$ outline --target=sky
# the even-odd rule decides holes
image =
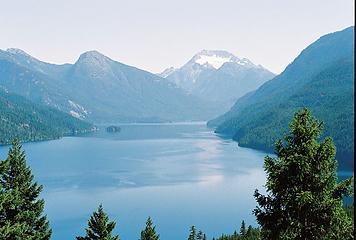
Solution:
[[[280,73],[307,46],[324,34],[341,30],[354,24],[354,0],[300,0],[296,1],[276,0],[170,0],[104,0],[97,1],[85,0],[0,0],[0,49],[19,48],[41,60],[53,63],[74,63],[82,52],[96,50],[113,59],[151,72],[158,73],[171,66],[180,67],[201,49],[226,50],[240,57],[247,57],[256,64],[260,64],[275,73]]]

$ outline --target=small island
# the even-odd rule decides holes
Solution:
[[[112,133],[120,132],[121,130],[122,129],[118,126],[115,126],[111,125],[113,126],[108,126],[106,129],[107,132]]]

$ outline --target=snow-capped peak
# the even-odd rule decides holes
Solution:
[[[195,55],[192,60],[193,62],[203,66],[208,66],[212,67],[216,69],[220,68],[224,63],[233,61],[234,56],[231,54],[225,51],[207,50],[202,50],[202,51]]]
[[[219,69],[224,63],[232,62],[240,65],[248,67],[252,67],[255,66],[251,61],[246,58],[241,59],[230,53],[226,51],[218,50],[202,50],[202,51],[195,55],[191,61],[189,62],[198,64],[202,66],[206,66],[211,67],[215,69]]]
[[[215,55],[212,56],[202,55],[197,59],[196,58],[195,62],[201,65],[203,65],[207,64],[211,66],[216,69],[220,68],[223,64],[227,62],[231,62],[231,58],[227,57],[223,57]]]

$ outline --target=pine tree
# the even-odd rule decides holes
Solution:
[[[351,219],[347,216],[342,207],[342,198],[350,193],[353,178],[337,183],[336,173],[337,163],[335,159],[336,148],[331,138],[325,138],[320,144],[318,140],[323,124],[312,116],[309,110],[305,108],[296,113],[290,125],[290,133],[284,137],[284,141],[280,140],[276,143],[276,152],[277,158],[265,157],[264,167],[267,175],[266,189],[268,195],[262,195],[256,190],[254,195],[259,206],[254,211],[258,222],[262,228],[262,239],[311,239],[315,240],[324,239],[353,239],[353,228]]]
[[[249,240],[256,240],[261,239],[260,236],[260,230],[257,228],[253,228],[250,224],[247,229],[245,237],[242,239]]]
[[[43,214],[44,206],[44,199],[38,199],[43,187],[36,182],[35,182],[31,170],[26,163],[26,156],[20,144],[17,140],[14,140],[10,149],[6,160],[0,162],[0,239],[29,240],[48,240],[51,236],[51,231],[47,217]]]
[[[198,240],[206,240],[206,235],[200,230],[199,230],[197,235],[196,238]]]
[[[196,228],[193,224],[193,227],[192,225],[190,229],[190,233],[188,239],[189,240],[197,240],[197,237]]]
[[[100,204],[97,211],[93,213],[88,222],[88,227],[86,230],[86,236],[84,237],[76,237],[77,240],[119,240],[119,236],[118,235],[114,236],[112,236],[112,232],[116,225],[115,221],[109,222],[109,218],[107,214],[105,213],[103,208]]]
[[[152,217],[148,217],[145,228],[142,232],[141,230],[141,236],[140,240],[159,240],[159,236],[156,232],[155,229],[155,225],[154,227],[153,222],[151,218]]]
[[[246,236],[250,237],[253,233],[253,229],[251,225],[249,225],[247,231],[246,232]]]
[[[243,237],[246,235],[246,225],[244,220],[243,219],[241,224],[240,231],[240,236]]]

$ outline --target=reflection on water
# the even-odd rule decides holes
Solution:
[[[204,123],[182,124],[151,124],[121,125],[121,133],[107,133],[103,130],[80,137],[68,137],[54,141],[24,144],[24,148],[28,157],[28,161],[37,179],[45,188],[43,195],[46,201],[46,210],[52,226],[54,240],[73,239],[75,235],[83,233],[88,218],[101,202],[111,217],[117,220],[117,231],[123,239],[137,239],[147,217],[152,217],[163,240],[172,240],[185,239],[188,234],[188,227],[194,224],[212,237],[231,232],[239,228],[240,221],[244,219],[250,224],[256,224],[251,211],[256,205],[252,195],[256,187],[262,189],[265,179],[264,173],[262,168],[264,153],[250,149],[237,147],[237,143],[219,138],[206,128]],[[7,147],[0,147],[0,158],[6,158]]]

